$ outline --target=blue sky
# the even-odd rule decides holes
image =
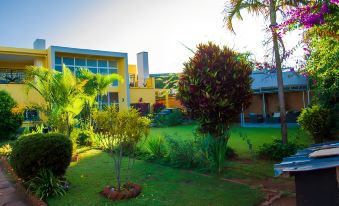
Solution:
[[[143,51],[149,51],[150,73],[178,72],[182,71],[182,65],[192,54],[183,44],[194,50],[197,44],[211,40],[221,45],[227,45],[239,51],[249,51],[254,54],[257,60],[263,60],[266,49],[261,45],[267,36],[263,31],[266,26],[262,18],[244,14],[244,21],[234,21],[236,36],[225,29],[223,22],[223,9],[227,0],[53,0],[0,0],[0,46],[31,48],[34,40],[38,38],[46,39],[47,46],[51,45],[125,52],[129,54],[129,63],[136,64],[136,53]],[[287,36],[286,47],[290,48],[297,43],[299,37],[297,33]],[[289,60],[288,65],[293,66],[294,60]]]

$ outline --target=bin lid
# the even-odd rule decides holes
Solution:
[[[296,154],[292,156],[284,158],[280,164],[274,164],[274,170],[275,176],[281,175],[285,173],[289,174],[291,173],[309,171],[329,168],[338,167],[339,165],[339,141],[334,142],[330,142],[312,145],[308,148],[302,150],[298,150]]]

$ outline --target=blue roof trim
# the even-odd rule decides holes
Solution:
[[[313,152],[324,148],[325,147],[339,147],[339,141],[335,141],[337,142],[330,142],[319,144],[315,144],[310,147],[303,150],[299,150],[296,154],[290,157],[284,158],[282,162],[279,164],[275,164],[274,166],[274,170],[275,176],[278,176],[286,172],[288,173],[291,172],[296,172],[309,171],[323,169],[327,168],[338,167],[339,165],[339,156],[335,156],[324,158],[311,158],[310,159],[309,154]]]
[[[75,48],[56,46],[51,46],[52,53],[59,52],[69,53],[74,54],[81,54],[86,55],[101,56],[112,57],[123,58],[127,58],[127,53],[117,52],[107,51],[95,50],[85,49]]]

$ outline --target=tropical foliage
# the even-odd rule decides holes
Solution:
[[[54,175],[52,171],[47,169],[41,169],[35,177],[26,182],[27,188],[28,190],[32,192],[36,195],[41,199],[47,199],[48,197],[55,196],[63,196],[66,192],[64,186],[66,184],[64,181],[60,180],[60,178]]]
[[[222,48],[210,42],[207,44],[201,44],[197,46],[197,50],[194,56],[189,59],[189,61],[184,64],[185,68],[179,82],[179,97],[186,108],[189,115],[200,123],[200,132],[212,137],[218,142],[210,145],[215,145],[215,152],[219,152],[219,154],[214,153],[215,157],[220,157],[217,163],[218,171],[221,172],[226,151],[226,148],[229,137],[228,131],[232,122],[240,113],[240,112],[248,107],[250,103],[251,93],[251,80],[250,75],[252,71],[252,64],[247,60],[247,56],[233,51],[225,46]]]
[[[282,67],[283,60],[289,55],[285,50],[285,48],[281,34],[276,30],[278,14],[284,15],[284,9],[288,7],[295,6],[299,5],[301,1],[262,0],[231,0],[224,11],[225,12],[225,16],[224,20],[228,29],[234,32],[233,25],[233,20],[235,17],[242,20],[241,11],[245,10],[249,13],[256,15],[261,14],[264,18],[264,19],[269,21],[269,25],[267,28],[267,32],[271,33],[271,39],[270,37],[266,43],[265,41],[266,46],[272,43],[272,52],[268,53],[274,55],[267,55],[272,57],[272,64],[274,64],[274,70],[277,74],[277,80],[278,92],[280,111],[280,115],[282,131],[282,140],[283,144],[287,143],[287,133],[286,114],[284,92],[283,90]]]
[[[0,140],[4,140],[9,139],[14,136],[17,130],[21,125],[23,120],[23,116],[22,111],[12,97],[5,91],[0,91],[0,116],[3,117],[0,122]]]
[[[28,67],[28,70],[25,82],[29,89],[32,89],[36,91],[44,98],[45,102],[40,105],[33,105],[45,113],[48,117],[49,126],[58,131],[63,132],[69,136],[70,136],[72,129],[77,122],[76,116],[80,114],[86,104],[92,105],[96,96],[101,94],[106,91],[106,89],[114,80],[121,79],[118,75],[114,74],[110,75],[103,75],[90,73],[87,69],[80,69],[78,76],[74,75],[67,67],[63,66],[63,72],[50,71],[46,68],[38,67]]]
[[[331,130],[330,129],[330,110],[322,107],[318,105],[313,105],[312,107],[304,109],[301,114],[298,118],[298,122],[304,130],[308,131],[312,136],[315,142],[318,143],[323,142],[327,137],[328,139]]]

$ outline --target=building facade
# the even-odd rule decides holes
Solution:
[[[106,94],[96,100],[103,105],[109,105],[113,104],[117,106],[122,110],[129,108],[131,104],[137,103],[141,100],[151,105],[155,102],[154,87],[154,82],[148,76],[148,53],[143,51],[139,58],[143,61],[142,66],[143,72],[139,72],[143,74],[138,76],[139,71],[131,69],[131,73],[129,73],[128,57],[127,53],[104,51],[74,48],[55,46],[45,47],[45,40],[41,39],[37,39],[33,45],[33,49],[0,47],[0,90],[4,90],[8,92],[20,106],[26,107],[32,104],[43,104],[44,100],[36,91],[27,89],[23,82],[27,66],[43,66],[51,70],[62,71],[62,65],[66,65],[76,75],[79,68],[88,68],[92,73],[109,74],[115,73],[120,75],[124,80],[124,82],[113,81]],[[27,109],[24,114],[26,122],[37,120],[41,118],[37,111]],[[130,75],[139,78],[139,82],[130,84]]]

